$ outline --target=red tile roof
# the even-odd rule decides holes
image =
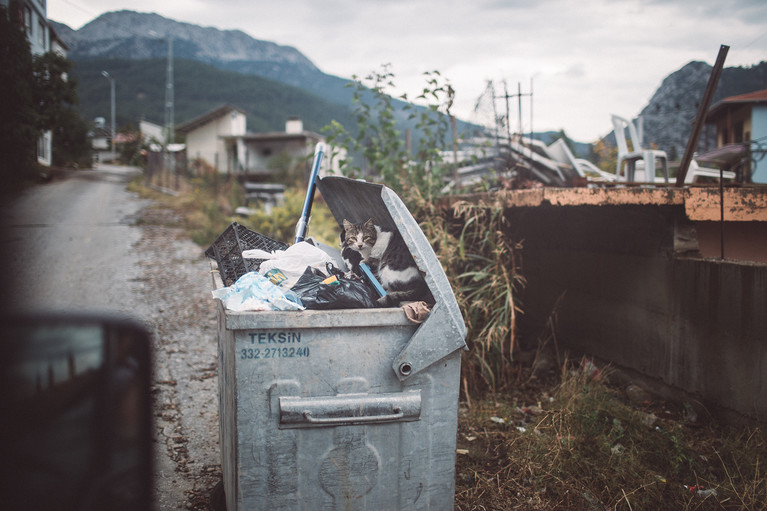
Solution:
[[[729,105],[740,104],[755,104],[767,102],[767,89],[761,90],[725,98],[721,100],[711,107],[707,115],[707,121],[712,121],[720,116],[726,110]]]

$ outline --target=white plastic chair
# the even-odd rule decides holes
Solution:
[[[701,177],[710,177],[718,180],[720,177],[720,169],[700,167],[694,158],[690,163],[687,173],[684,180],[685,184],[697,183]],[[726,171],[724,169],[721,173],[722,179],[735,179],[736,175],[734,171]]]
[[[612,120],[616,141],[618,148],[618,157],[616,171],[617,176],[624,176],[622,165],[626,164],[625,181],[635,181],[636,170],[643,170],[646,181],[655,182],[656,159],[660,161],[664,181],[668,183],[668,158],[664,150],[642,149],[637,130],[633,123],[622,117],[612,114]],[[633,150],[628,150],[626,135],[627,127]],[[643,167],[639,169],[638,161],[643,162]]]

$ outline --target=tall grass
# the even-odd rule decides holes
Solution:
[[[472,204],[460,201],[450,208],[440,207],[426,200],[413,200],[411,196],[411,204],[422,228],[432,244],[453,288],[467,327],[467,341],[471,350],[463,356],[463,385],[466,392],[487,390],[498,391],[511,385],[514,355],[517,345],[517,317],[521,312],[521,304],[518,295],[525,281],[519,270],[518,245],[507,236],[507,220],[501,208],[496,206]]]

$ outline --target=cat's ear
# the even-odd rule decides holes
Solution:
[[[369,228],[373,228],[374,226],[374,222],[372,218],[370,219],[369,219],[365,222],[364,227]]]
[[[343,225],[344,229],[348,229],[347,230],[353,227],[353,224],[346,219],[343,219]]]

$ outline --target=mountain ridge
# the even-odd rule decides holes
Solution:
[[[174,56],[207,62],[245,60],[284,62],[302,65],[320,71],[304,54],[292,47],[254,38],[240,30],[225,30],[172,20],[155,13],[144,13],[127,10],[107,12],[77,30],[65,31],[59,34],[63,41],[68,44],[72,58],[115,56],[114,51],[126,40],[130,42],[131,56],[138,59],[164,57],[167,53],[167,41],[170,36],[174,42]],[[178,42],[183,42],[181,54],[175,47]],[[57,26],[67,26],[57,22]]]
[[[253,38],[240,30],[223,30],[176,21],[157,14],[124,10],[105,13],[77,30],[52,20],[57,33],[70,47],[69,58],[75,62],[104,58],[131,60],[142,59],[166,59],[168,54],[168,38],[172,36],[174,59],[201,62],[222,70],[260,77],[300,89],[331,104],[341,105],[348,109],[351,104],[352,90],[347,87],[350,80],[324,73],[314,63],[295,48]],[[666,150],[672,160],[680,158],[685,148],[712,67],[704,62],[692,61],[665,77],[640,113],[644,126],[644,145]],[[749,67],[724,68],[713,102],[730,96],[767,88],[767,61]],[[703,134],[698,151],[713,147],[713,134]],[[614,144],[614,134],[602,139]]]
[[[167,58],[169,35],[173,40],[173,58],[200,61],[224,70],[259,76],[305,90],[328,101],[349,106],[352,92],[346,87],[349,80],[324,73],[308,58],[295,48],[253,38],[241,30],[221,30],[214,27],[203,27],[166,18],[158,14],[124,10],[104,13],[77,30],[52,20],[55,29],[61,38],[70,48],[68,57],[74,61],[96,58],[142,59]]]

